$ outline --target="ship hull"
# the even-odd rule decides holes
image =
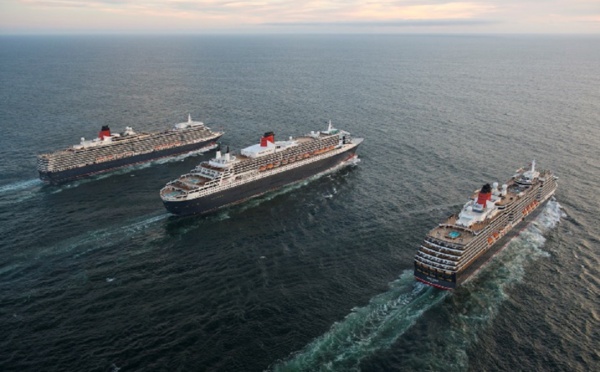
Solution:
[[[434,278],[418,271],[415,262],[414,273],[415,279],[428,285],[445,290],[453,290],[465,282],[471,277],[494,256],[502,250],[512,238],[516,236],[534,219],[540,214],[546,204],[553,194],[550,194],[546,200],[538,206],[535,210],[524,218],[502,237],[497,241],[485,252],[470,265],[463,270],[452,274],[448,281],[441,278]]]
[[[111,171],[133,165],[148,162],[162,158],[175,156],[199,150],[208,146],[215,145],[220,136],[214,137],[209,140],[172,148],[160,150],[128,157],[105,162],[92,164],[57,172],[47,172],[39,171],[39,175],[41,180],[53,185],[57,185],[93,175]]]
[[[353,157],[358,146],[354,146],[348,150],[330,157],[279,173],[275,174],[229,189],[194,199],[179,201],[163,201],[166,209],[173,214],[180,215],[207,214],[223,207],[240,203],[246,200],[297,182],[328,170]]]

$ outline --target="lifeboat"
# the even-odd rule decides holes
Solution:
[[[314,155],[318,155],[323,153],[329,150],[326,148],[324,149],[315,150],[313,153]]]
[[[492,237],[488,237],[487,241],[490,246],[494,241]]]
[[[265,167],[268,169],[271,169],[275,166],[273,164],[269,164]]]
[[[259,168],[259,172],[260,170],[261,172],[266,170],[266,166],[262,166]]]
[[[303,158],[307,158],[310,157],[310,153],[306,153],[302,155]]]
[[[496,232],[493,233],[493,238],[496,239],[500,238],[499,237],[499,234]]]
[[[272,165],[275,167],[279,167],[281,164],[281,162],[277,162]]]

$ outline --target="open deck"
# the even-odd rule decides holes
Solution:
[[[434,238],[450,244],[468,244],[475,238],[477,233],[478,233],[496,219],[496,217],[479,222],[477,222],[468,227],[457,225],[458,215],[454,214],[441,223],[435,228],[430,231],[428,235]],[[496,205],[499,209],[503,209],[519,198],[518,193],[522,191],[513,182],[509,182],[509,187],[506,195],[496,202]],[[472,199],[477,200],[478,190],[472,194]],[[502,213],[501,210],[497,213]]]
[[[466,228],[461,226],[454,225],[454,223],[456,220],[456,216],[452,216],[443,224],[438,225],[438,226],[429,232],[428,236],[440,241],[453,245],[465,245],[469,243],[473,240],[475,236],[473,232]],[[451,221],[455,221],[449,224]]]

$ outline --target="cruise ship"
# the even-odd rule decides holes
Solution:
[[[176,124],[173,128],[161,132],[145,133],[135,133],[131,127],[126,127],[124,133],[112,133],[109,126],[103,126],[97,138],[90,140],[81,137],[80,143],[69,148],[51,153],[38,155],[37,162],[37,167],[41,180],[51,184],[59,184],[91,175],[108,171],[134,164],[146,162],[161,158],[193,152],[213,149],[217,147],[217,141],[224,133],[212,131],[201,122],[192,120],[191,115],[188,115],[188,121]]]
[[[307,135],[276,142],[274,132],[266,132],[258,143],[243,149],[236,155],[230,154],[229,149],[223,154],[218,150],[215,158],[201,163],[190,172],[169,183],[159,192],[167,211],[177,215],[204,214],[248,199],[328,170],[357,158],[356,151],[363,139],[351,137],[350,133],[336,129],[329,123],[328,129],[323,131],[313,131]]]
[[[505,245],[506,241],[519,232],[518,225],[526,223],[541,211],[543,206],[554,194],[557,187],[557,177],[549,170],[536,171],[534,160],[529,169],[518,169],[510,180],[499,187],[498,183],[486,184],[480,189],[475,191],[459,213],[452,215],[429,232],[418,250],[414,260],[414,275],[417,280],[429,285],[446,290],[455,289],[463,283]]]

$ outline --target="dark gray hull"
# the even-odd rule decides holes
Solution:
[[[220,136],[209,140],[178,147],[166,149],[119,159],[100,163],[91,164],[59,172],[39,172],[40,179],[45,182],[56,185],[97,174],[106,172],[136,164],[143,163],[167,157],[175,156],[202,149],[212,143],[216,144]]]
[[[163,201],[167,210],[173,214],[180,215],[205,214],[216,210],[222,207],[235,204],[240,203],[248,199],[299,181],[328,170],[351,158],[355,153],[358,146],[355,146],[344,152],[288,171],[279,173],[223,191],[190,200],[178,201]]]
[[[484,253],[481,256],[465,269],[457,273],[453,273],[452,276],[445,280],[441,278],[433,278],[418,271],[416,263],[414,265],[414,275],[417,280],[429,285],[446,290],[452,290],[458,287],[468,279],[490,260],[493,256],[503,249],[510,240],[516,236],[534,219],[539,215],[550,198],[545,202],[539,205],[533,212],[528,215],[501,238],[496,242]]]

